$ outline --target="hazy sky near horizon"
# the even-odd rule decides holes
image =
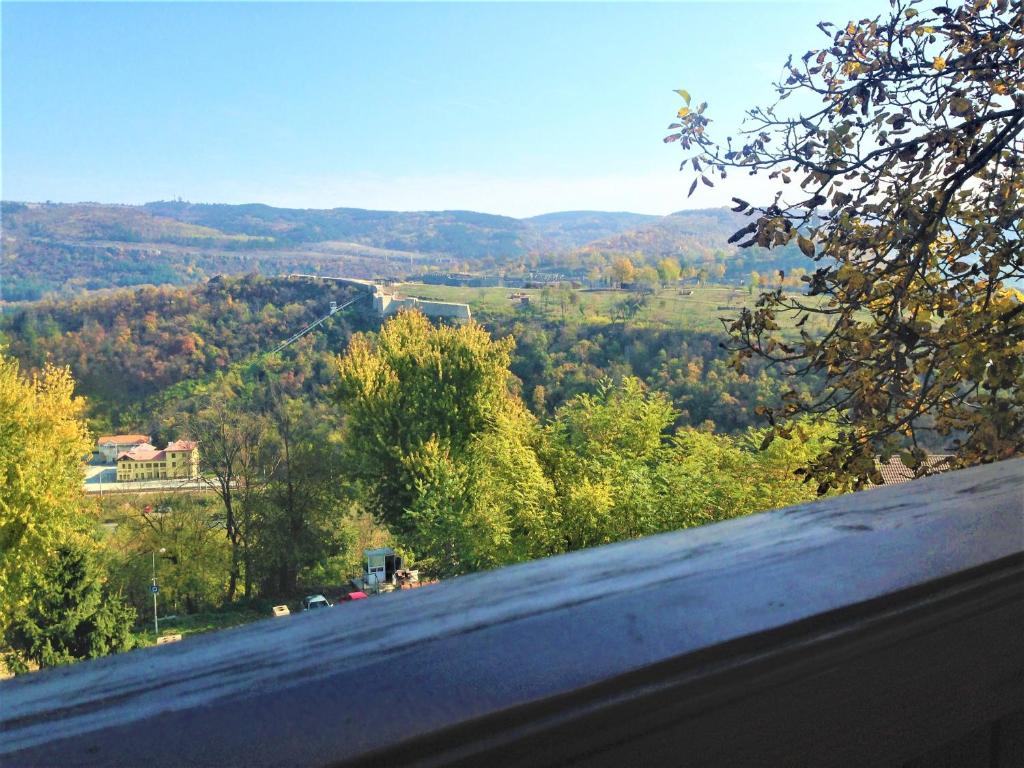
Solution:
[[[2,199],[135,203],[179,197],[196,202],[258,202],[291,207],[357,207],[406,210],[467,209],[518,216],[573,209],[628,210],[652,214],[723,204],[731,194],[758,196],[747,178],[735,178],[729,187],[685,197],[691,177],[677,170],[683,153],[661,141],[680,101],[673,88],[688,88],[696,102],[705,101],[719,131],[734,133],[745,108],[772,100],[771,84],[786,58],[825,42],[815,23],[877,15],[889,7],[885,0],[831,2],[696,2],[646,4],[442,3],[2,3],[2,163]]]

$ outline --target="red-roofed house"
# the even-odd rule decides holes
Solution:
[[[197,442],[181,440],[169,442],[165,449],[158,449],[148,444],[139,445],[131,450],[120,453],[117,457],[117,482],[160,479],[191,479],[199,476],[199,455]]]

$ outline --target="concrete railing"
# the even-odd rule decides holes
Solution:
[[[1024,460],[1014,460],[743,518],[729,522],[565,555],[303,615],[295,615],[0,683],[0,764],[147,766],[411,765],[804,766],[1024,766]]]

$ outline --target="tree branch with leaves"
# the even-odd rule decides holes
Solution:
[[[1024,176],[1024,5],[1020,0],[978,0],[927,9],[918,1],[893,0],[889,14],[836,27],[823,21],[818,27],[828,40],[786,65],[774,105],[750,110],[739,140],[713,138],[706,103],[692,108],[690,93],[679,91],[685,102],[665,142],[678,142],[689,155],[682,165],[697,174],[689,193],[738,171],[767,176],[779,186],[772,200],[758,205],[734,197],[735,210],[749,216],[749,223],[732,236],[739,246],[779,247],[793,242],[816,264],[802,296],[775,290],[762,293],[755,308],[725,322],[739,362],[764,357],[794,376],[819,373],[824,384],[810,395],[790,392],[781,407],[766,410],[775,435],[785,429],[781,420],[802,413],[824,415],[840,423],[839,442],[809,466],[822,491],[836,485],[879,480],[874,459],[900,452],[906,464],[923,472],[924,442],[944,441],[963,464],[1001,459],[1024,452],[1024,268],[1024,250],[1021,246]],[[826,332],[813,336],[802,327],[812,315],[826,319]]]

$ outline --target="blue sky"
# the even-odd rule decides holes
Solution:
[[[876,14],[888,8],[885,0],[844,2],[603,4],[95,3],[9,3],[2,4],[2,197],[6,199],[137,203],[179,197],[198,202],[257,202],[296,207],[348,206],[407,210],[461,208],[519,216],[582,208],[657,213],[720,204],[732,194],[754,194],[740,178],[730,187],[685,199],[689,179],[678,172],[680,149],[660,142],[680,100],[671,89],[686,87],[724,130],[738,125],[743,108],[771,99],[770,83],[789,53],[799,54],[825,40],[814,23]]]

